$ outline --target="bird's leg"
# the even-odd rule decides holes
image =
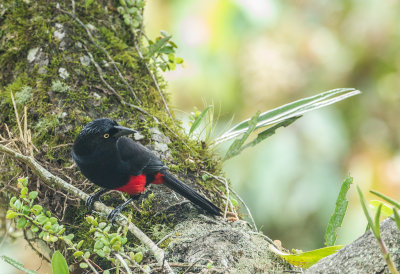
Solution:
[[[94,202],[98,201],[101,195],[110,190],[104,188],[89,197],[86,201],[85,204],[88,208],[89,211],[91,211],[93,210],[93,206]]]
[[[139,198],[141,196],[139,195],[131,195],[129,199],[122,204],[118,205],[115,209],[110,212],[107,218],[113,225],[114,223],[116,218],[121,211],[131,202]]]

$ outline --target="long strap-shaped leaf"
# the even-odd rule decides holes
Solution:
[[[278,123],[293,117],[299,116],[305,113],[337,102],[361,93],[360,91],[353,88],[340,88],[318,94],[314,96],[302,99],[265,112],[259,115],[255,129]],[[215,140],[215,144],[221,143],[236,137],[246,132],[249,126],[249,119],[241,122],[223,134]]]

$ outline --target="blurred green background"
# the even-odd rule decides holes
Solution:
[[[220,0],[179,0],[169,1],[154,0],[146,2],[145,25],[150,38],[158,37],[160,29],[168,31],[179,46],[177,55],[185,59],[184,66],[165,74],[176,114],[184,121],[195,106],[200,110],[212,103],[219,115],[217,128],[236,123],[253,115],[257,110],[264,111],[301,98],[338,87],[352,87],[362,90],[362,94],[332,106],[307,114],[288,128],[279,130],[277,134],[257,146],[226,162],[224,168],[234,187],[250,207],[258,227],[271,238],[281,240],[284,247],[307,250],[320,247],[324,244],[323,236],[342,182],[350,173],[369,199],[376,199],[366,193],[371,188],[398,199],[400,195],[400,129],[398,120],[400,116],[400,78],[398,74],[400,65],[400,2],[393,0],[336,1]],[[349,192],[349,208],[338,237],[338,244],[347,244],[365,232],[366,222],[353,184]]]

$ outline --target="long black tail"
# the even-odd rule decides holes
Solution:
[[[165,185],[189,200],[193,203],[199,206],[211,214],[221,216],[221,210],[206,198],[198,193],[192,189],[187,185],[166,171],[161,171],[165,179],[164,185]]]

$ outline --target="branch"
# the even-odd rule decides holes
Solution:
[[[24,163],[31,168],[33,172],[43,180],[48,185],[54,185],[79,198],[86,201],[88,199],[89,195],[58,177],[54,175],[42,166],[32,157],[26,156],[0,144],[0,151]],[[144,244],[152,252],[158,263],[162,267],[164,267],[167,273],[174,273],[165,258],[164,251],[157,246],[148,236],[132,223],[127,221],[126,217],[120,215],[116,220],[117,225],[128,227],[128,230]],[[99,202],[94,202],[94,209],[107,215],[113,210],[111,208]]]

